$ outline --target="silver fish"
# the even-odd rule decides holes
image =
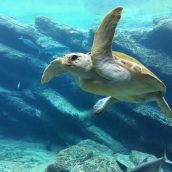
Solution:
[[[163,163],[167,163],[172,164],[172,162],[167,159],[166,154],[164,154],[164,156],[155,160],[150,161],[146,162],[144,162],[140,164],[133,169],[128,172],[159,172],[161,167]]]
[[[160,158],[155,159],[157,160],[147,161],[147,159],[146,159],[140,164],[131,170],[128,171],[126,166],[117,161],[118,164],[123,172],[160,172],[160,169],[163,163],[168,163],[172,165],[172,162],[168,160],[166,154],[164,154],[164,156]]]

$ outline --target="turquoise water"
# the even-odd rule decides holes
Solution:
[[[75,0],[74,2],[70,0],[49,0],[51,1],[43,0],[24,0],[26,1],[18,0],[17,2],[10,0],[5,1],[1,2],[1,7],[0,14],[5,15],[11,16],[15,17],[24,22],[33,24],[36,16],[46,16],[51,18],[60,23],[70,25],[79,28],[86,29],[92,25],[97,24],[108,11],[113,8],[117,6],[124,6],[123,16],[123,20],[121,22],[124,26],[128,24],[131,28],[134,22],[134,26],[138,24],[142,25],[146,21],[150,22],[152,18],[160,16],[168,16],[172,15],[171,6],[171,0],[165,0],[161,1],[153,0],[146,0],[148,1],[142,0],[133,2],[132,0],[122,0],[118,1],[112,0],[107,1],[95,0]]]
[[[72,52],[78,52],[87,53],[91,51],[94,34],[106,13],[119,6],[123,6],[122,16],[116,30],[115,37],[112,43],[113,50],[125,53],[140,61],[161,79],[167,88],[166,92],[164,96],[170,107],[172,107],[172,6],[172,0],[141,0],[137,1],[131,0],[16,0],[5,0],[0,3],[0,151],[0,172],[43,172],[47,167],[47,172],[57,172],[57,168],[67,172],[105,172],[109,170],[111,172],[123,172],[127,169],[133,169],[147,159],[151,161],[163,156],[166,149],[168,159],[172,160],[172,120],[166,117],[155,102],[136,104],[120,101],[111,106],[101,115],[94,115],[93,108],[97,101],[104,97],[81,90],[69,73],[69,72],[54,78],[48,84],[41,84],[41,77],[44,70],[51,61]],[[163,172],[171,172],[171,166],[163,162]],[[102,105],[100,101],[97,106]]]

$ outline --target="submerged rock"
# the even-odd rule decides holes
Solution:
[[[85,42],[86,36],[82,32],[68,26],[58,24],[48,18],[44,17],[37,17],[35,20],[35,25],[38,30],[43,34],[50,37],[66,46],[70,48],[71,51],[81,51],[81,52],[86,50],[85,47]]]
[[[75,172],[106,172],[104,171],[113,172],[123,172],[119,163],[124,165],[126,167],[127,171],[132,169],[139,164],[146,158],[148,158],[148,160],[152,160],[156,159],[154,156],[144,153],[137,151],[133,151],[128,155],[117,153],[115,154],[111,152],[109,148],[105,146],[87,139],[86,141],[83,141],[77,145],[73,146],[70,147],[59,152],[55,163],[50,165],[46,168],[45,172],[68,172],[66,171]],[[109,151],[106,151],[99,149],[99,145],[101,148],[102,146],[108,150],[109,150]]]
[[[24,24],[14,18],[5,16],[0,16],[0,42],[19,51],[28,53],[33,54],[38,58],[44,54],[42,53],[53,55],[51,54],[55,55],[59,52],[57,51],[66,51],[69,49],[51,38],[46,36],[42,34],[38,31],[33,26]]]
[[[105,171],[112,172],[122,172],[122,171],[118,165],[117,164],[115,160],[115,158],[109,157],[103,156],[105,157],[99,156],[94,156],[94,157],[82,164],[81,165],[77,165],[72,168],[71,168],[70,172],[91,172],[89,171],[96,172],[107,172]]]
[[[54,164],[49,165],[45,171],[46,172],[70,172],[70,171],[66,169],[66,167],[62,164],[58,163],[54,163]]]
[[[69,170],[71,172],[79,171],[82,172],[89,172],[94,170],[97,171],[104,171],[109,170],[113,172],[121,172],[119,168],[114,166],[115,162],[111,157],[112,153],[109,152],[110,150],[108,147],[98,144],[97,143],[90,140],[85,140],[87,141],[81,141],[78,145],[72,146],[59,152],[57,156],[56,162],[53,164],[61,164],[59,165],[65,167],[65,170]],[[99,146],[102,147],[107,148],[105,149],[111,154],[106,155],[106,151],[104,151],[102,152],[99,147]],[[55,170],[54,170],[53,172],[60,172]],[[103,157],[103,153],[105,156],[106,157]],[[48,172],[52,172],[50,171],[45,171]],[[46,168],[49,169],[50,167]]]
[[[153,22],[154,25],[156,25],[163,20],[167,20],[165,19],[169,20],[167,19],[172,19],[172,17],[168,16],[170,17],[166,16],[161,16],[163,17],[158,17],[154,18],[152,22]]]
[[[64,164],[66,166],[72,166],[78,163],[81,163],[89,159],[93,156],[93,152],[87,148],[83,146],[81,146],[75,145],[77,146],[73,146],[63,150],[59,152],[57,158],[57,162],[61,162],[61,164]]]
[[[45,99],[49,101],[52,105],[53,106],[59,110],[62,114],[66,114],[78,119],[79,120],[84,120],[84,118],[86,118],[89,114],[90,116],[90,112],[88,111],[81,111],[76,108],[78,107],[73,106],[70,102],[57,92],[53,91],[55,90],[49,89],[44,89],[44,91],[42,92],[40,92],[40,96],[41,96]]]
[[[157,18],[156,22],[154,19],[154,23],[156,24],[154,28],[148,32],[144,34],[141,40],[147,47],[151,47],[154,48],[159,49],[168,53],[169,54],[171,54],[172,52],[172,47],[171,49],[172,41],[172,18],[159,18],[159,21]]]
[[[92,137],[93,140],[96,140],[100,142],[100,143],[104,143],[105,145],[109,147],[115,152],[119,151],[119,152],[123,153],[127,153],[128,152],[127,148],[124,147],[121,142],[110,136],[110,135],[100,128],[96,126],[92,125],[93,126],[86,127],[88,128],[86,129],[94,135],[89,137]]]
[[[112,155],[113,153],[113,152],[110,148],[103,144],[101,144],[90,139],[86,139],[88,140],[83,140],[76,145],[81,146],[87,148],[87,149],[92,151],[94,155],[98,155],[102,154],[102,152],[106,153],[106,155]]]

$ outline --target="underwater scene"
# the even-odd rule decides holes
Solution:
[[[172,172],[172,47],[172,0],[142,0],[136,1],[126,0],[26,0],[6,0],[1,2],[0,9],[0,172]]]

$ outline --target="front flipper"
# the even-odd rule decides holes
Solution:
[[[97,115],[100,115],[102,113],[110,106],[114,103],[117,102],[117,99],[114,98],[110,96],[108,97],[106,97],[99,100],[98,101],[94,106],[93,109],[93,113]]]
[[[95,34],[92,49],[91,53],[92,59],[93,62],[96,57],[97,59],[99,55],[104,55],[110,57],[112,57],[112,42],[115,31],[115,29],[121,17],[121,13],[123,8],[122,7],[118,7],[110,12],[110,13],[106,15],[98,29],[96,33]]]
[[[46,67],[46,68],[43,73],[41,80],[41,83],[45,83],[49,82],[53,77],[54,79],[54,77],[66,72],[62,63],[62,62],[61,58],[59,58],[54,60]]]

